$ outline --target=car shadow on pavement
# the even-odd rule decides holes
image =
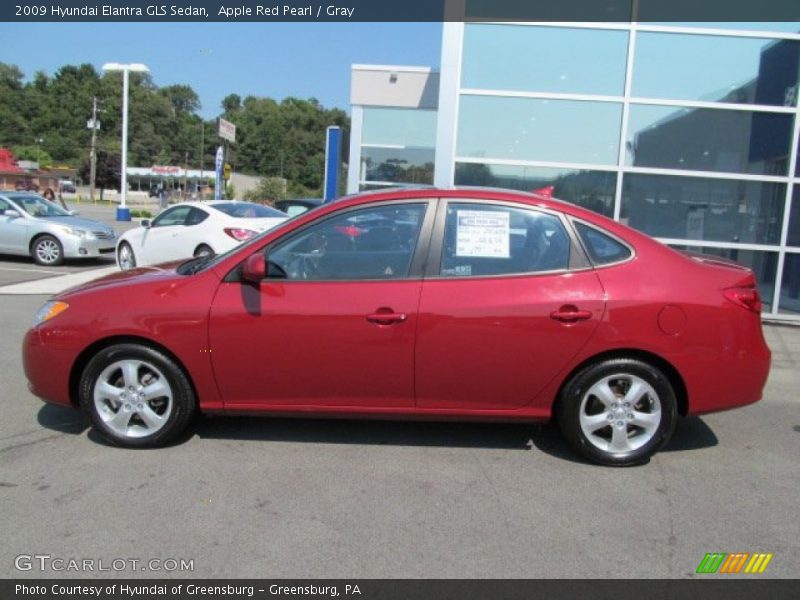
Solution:
[[[709,426],[700,417],[688,417],[678,419],[675,431],[670,441],[660,452],[669,452],[699,450],[718,445],[718,439]],[[555,423],[551,422],[540,426],[534,433],[532,440],[537,449],[552,456],[573,462],[586,463],[568,447]]]
[[[55,431],[76,435],[80,435],[88,429],[90,424],[81,412],[70,408],[51,404],[44,404],[40,409],[37,415],[37,421],[43,427]]]
[[[197,420],[191,430],[201,438],[232,440],[338,444],[437,447],[472,448],[491,448],[515,450],[531,450],[531,430],[537,426],[529,424],[510,424],[365,420],[246,417],[205,417]]]

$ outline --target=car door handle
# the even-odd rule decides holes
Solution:
[[[406,321],[408,316],[404,313],[396,313],[388,309],[380,309],[376,312],[366,316],[367,321],[381,325],[389,325]]]
[[[551,312],[549,317],[555,320],[567,323],[590,319],[592,316],[592,311],[579,309],[573,305],[565,305],[556,310]]]

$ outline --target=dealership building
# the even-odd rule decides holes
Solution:
[[[352,120],[348,192],[399,185],[490,186],[530,191],[552,186],[555,197],[581,205],[645,232],[674,247],[731,258],[752,268],[757,276],[767,319],[800,320],[800,113],[798,103],[800,72],[800,23],[528,23],[448,22],[443,24],[441,62],[437,68],[354,64],[351,75]]]

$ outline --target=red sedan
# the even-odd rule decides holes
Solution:
[[[176,439],[196,413],[531,421],[557,420],[568,443],[586,459],[610,466],[642,463],[669,440],[678,417],[728,409],[759,401],[769,372],[770,352],[763,338],[760,317],[761,302],[751,270],[717,258],[687,256],[621,224],[570,204],[537,195],[478,189],[415,189],[363,194],[312,210],[222,255],[118,273],[62,293],[42,307],[24,341],[24,365],[32,392],[46,401],[81,408],[105,437],[122,446],[156,446]]]

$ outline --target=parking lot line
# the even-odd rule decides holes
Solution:
[[[31,268],[22,268],[4,267],[0,267],[0,270],[5,271],[33,272],[38,273],[56,274],[56,275],[64,273],[62,271],[48,270],[43,269]]]
[[[115,266],[110,266],[104,268],[94,269],[67,274],[59,277],[52,277],[14,284],[12,284],[0,287],[0,295],[48,295],[57,294],[67,289],[80,284],[88,282],[112,273],[119,269]]]

